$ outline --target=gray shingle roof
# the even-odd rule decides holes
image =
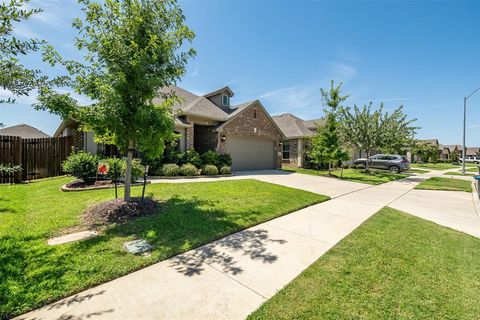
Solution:
[[[307,121],[306,121],[289,113],[285,113],[277,116],[272,117],[278,126],[282,131],[287,138],[288,139],[306,137],[311,137],[315,133],[306,126]],[[312,125],[312,123],[309,124]]]
[[[26,124],[21,124],[13,126],[12,126],[0,129],[0,135],[20,136],[21,137],[26,139],[29,138],[47,138],[51,137],[51,136],[45,133],[40,130]]]
[[[181,113],[189,114],[211,118],[215,120],[221,121],[225,121],[230,117],[225,111],[218,107],[208,99],[205,97],[196,95],[188,91],[176,86],[170,86],[165,88],[164,88],[159,91],[159,96],[152,101],[155,103],[161,103],[163,99],[160,94],[168,94],[175,93],[175,95],[181,99],[181,102],[174,105],[173,109]]]

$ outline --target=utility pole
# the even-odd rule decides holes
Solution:
[[[462,166],[462,174],[465,175],[465,169],[466,151],[466,140],[465,142],[466,136],[466,115],[467,99],[469,98],[478,91],[480,90],[480,87],[477,88],[477,89],[473,91],[470,95],[464,97],[464,112],[463,131],[463,139]]]

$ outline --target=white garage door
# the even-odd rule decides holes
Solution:
[[[274,144],[273,140],[236,136],[228,136],[226,142],[226,146],[227,152],[232,156],[232,170],[245,170],[268,169],[276,168]]]

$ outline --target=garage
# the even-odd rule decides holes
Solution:
[[[248,170],[271,169],[276,168],[275,144],[273,140],[240,136],[229,136],[226,140],[226,151],[232,156],[232,170]]]

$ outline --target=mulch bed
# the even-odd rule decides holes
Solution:
[[[105,189],[114,188],[115,184],[110,180],[101,180],[85,182],[82,180],[76,180],[66,184],[61,187],[61,190],[66,192],[73,191],[82,191],[100,189]],[[143,182],[135,182],[131,185],[133,186],[143,185]],[[116,187],[123,187],[125,183],[118,182]],[[147,181],[147,185],[151,182]]]
[[[86,226],[91,229],[98,229],[112,223],[123,223],[133,218],[159,213],[160,203],[150,198],[145,198],[142,202],[141,198],[132,198],[130,202],[127,202],[122,199],[109,200],[89,207],[83,214],[83,221]]]

